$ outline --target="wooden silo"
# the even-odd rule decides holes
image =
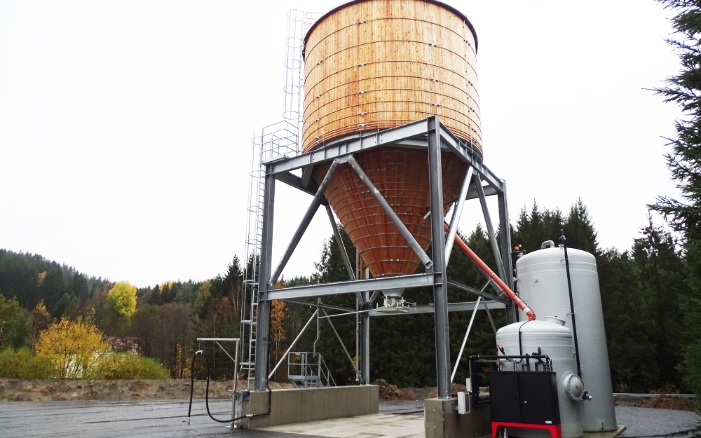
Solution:
[[[472,26],[464,15],[441,2],[421,0],[361,0],[344,4],[321,17],[310,30],[305,39],[305,86],[302,139],[303,152],[308,152],[332,142],[364,133],[395,127],[436,115],[452,133],[478,153],[482,153],[476,70],[476,35]],[[414,273],[419,262],[418,258],[356,173],[345,164],[336,171],[324,194],[374,277]],[[427,156],[425,151],[398,145],[358,153],[355,158],[424,250],[430,243],[430,223],[424,218],[430,206]],[[462,160],[447,153],[442,156],[444,211],[448,210],[458,194],[468,166]],[[314,169],[313,178],[319,184],[329,167],[328,162]]]

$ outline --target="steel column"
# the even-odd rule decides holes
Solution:
[[[370,384],[370,317],[367,312],[360,314],[360,351],[359,364],[361,384]],[[371,307],[369,292],[363,292],[363,310],[366,310]]]
[[[270,284],[273,235],[273,224],[275,197],[275,177],[266,171],[264,194],[262,240],[259,279],[259,294],[256,338],[255,375],[254,386],[256,390],[261,391],[265,390],[268,382],[267,374],[268,364],[268,353],[270,314],[271,307],[268,298],[269,292],[272,288]]]
[[[445,241],[442,184],[441,138],[439,129],[440,125],[437,115],[429,118],[428,154],[430,197],[430,214],[432,237],[432,253],[433,263],[431,269],[431,273],[433,277],[433,292],[435,312],[435,335],[436,365],[438,398],[449,398],[451,389],[450,374],[449,326],[448,321],[447,280],[445,273]]]

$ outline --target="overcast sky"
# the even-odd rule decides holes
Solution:
[[[172,280],[205,280],[225,271],[234,254],[243,259],[252,136],[264,126],[282,120],[285,47],[288,9],[323,13],[343,2],[315,0],[240,2],[231,1],[186,1],[4,0],[0,2],[0,248],[39,254],[93,276],[145,286]],[[658,195],[677,193],[662,159],[679,110],[648,91],[679,70],[677,58],[664,40],[670,36],[669,13],[652,0],[595,0],[587,2],[467,0],[449,3],[467,15],[479,34],[478,68],[485,164],[507,182],[511,221],[536,199],[541,207],[566,211],[581,197],[591,213],[602,248],[628,249],[647,220],[646,206]],[[325,215],[319,215],[283,274],[287,277],[312,274],[324,240],[332,234]],[[277,224],[275,265],[310,200],[279,185],[276,212],[290,224]],[[468,202],[462,227],[468,231],[479,217],[479,206]]]

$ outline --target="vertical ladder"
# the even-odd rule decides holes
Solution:
[[[302,66],[302,51],[304,34],[321,15],[317,13],[306,13],[295,9],[288,12],[288,33],[286,46],[284,99],[283,104],[283,121],[263,128],[260,136],[252,138],[251,170],[249,184],[248,215],[245,248],[246,259],[245,263],[241,312],[241,358],[240,369],[247,379],[248,389],[252,389],[254,383],[259,289],[258,280],[260,257],[262,245],[263,212],[265,183],[265,162],[281,156],[293,156],[299,154],[299,134],[302,117],[301,113],[303,81]]]
[[[280,156],[290,157],[297,155],[298,137],[296,126],[286,120],[263,128],[261,135],[253,140],[253,162],[249,190],[249,199],[246,247],[247,260],[244,275],[241,314],[241,338],[243,339],[241,369],[248,381],[248,389],[252,389],[255,376],[255,365],[259,291],[258,278],[260,267],[260,256],[262,245],[263,211],[265,184],[265,163]]]
[[[245,246],[246,258],[244,262],[244,272],[241,314],[241,355],[242,360],[240,364],[241,370],[246,377],[248,384],[248,389],[251,389],[253,379],[255,375],[256,325],[258,310],[258,285],[257,281],[259,268],[259,260],[262,236],[264,173],[262,166],[262,140],[254,138],[252,142],[251,167],[249,186],[248,213]]]

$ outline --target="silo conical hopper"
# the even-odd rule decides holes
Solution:
[[[305,36],[305,87],[302,141],[304,153],[323,146],[328,142],[370,131],[396,127],[435,115],[455,136],[468,143],[478,154],[482,153],[476,71],[476,33],[465,16],[447,5],[434,1],[388,0],[366,0],[347,3],[329,12],[318,20]],[[374,277],[410,274],[415,272],[419,259],[350,165],[341,165],[324,191],[329,203]],[[427,150],[390,145],[356,154],[355,159],[405,224],[419,244],[426,250],[431,240],[430,222],[424,218],[430,206]],[[449,153],[442,153],[444,214],[457,196],[467,170],[467,163]],[[312,178],[319,185],[331,164],[326,163],[315,167]]]

